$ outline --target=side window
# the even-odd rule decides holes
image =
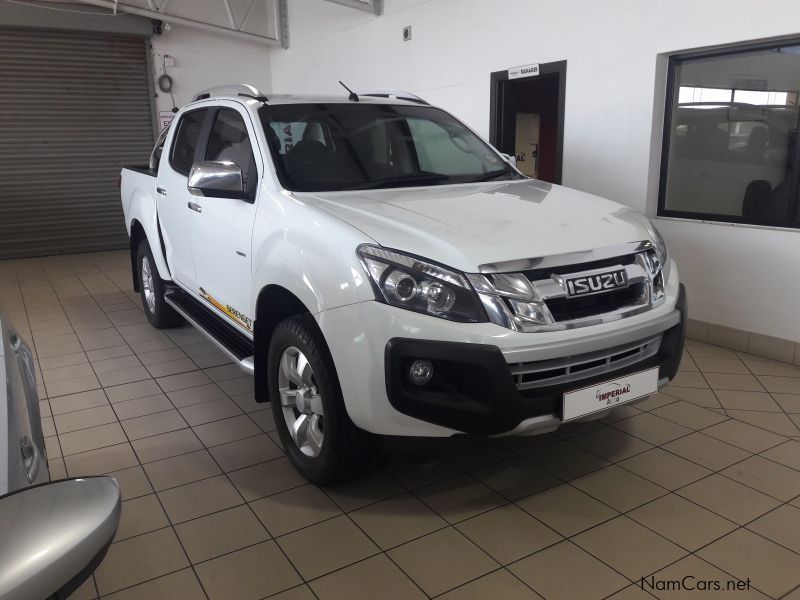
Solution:
[[[231,161],[241,168],[246,191],[251,191],[251,184],[255,183],[257,176],[255,172],[255,161],[248,133],[242,116],[236,110],[223,108],[218,111],[211,130],[204,160],[211,161]]]
[[[195,153],[205,119],[207,109],[201,109],[186,113],[181,119],[178,125],[173,144],[170,162],[173,168],[181,174],[188,176],[194,161]]]

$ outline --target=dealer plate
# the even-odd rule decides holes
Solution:
[[[619,377],[614,379],[577,390],[565,393],[563,397],[563,404],[562,421],[568,421],[651,395],[658,391],[658,383],[659,369],[656,367],[651,369]]]

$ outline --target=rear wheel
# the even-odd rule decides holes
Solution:
[[[138,274],[141,299],[144,311],[151,325],[157,328],[167,328],[180,326],[183,322],[182,317],[170,306],[163,300],[166,287],[164,282],[159,275],[147,240],[142,240],[138,248],[136,263],[138,267]]]
[[[374,464],[381,446],[381,438],[357,428],[347,413],[333,361],[321,333],[310,315],[300,315],[285,320],[277,326],[270,344],[268,362],[268,376],[269,393],[276,427],[287,455],[297,470],[313,483],[320,485],[331,484],[358,476]]]

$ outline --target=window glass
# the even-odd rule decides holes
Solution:
[[[171,156],[171,164],[176,171],[188,176],[193,163],[198,142],[205,118],[207,109],[201,109],[186,113],[181,119],[176,133]]]
[[[797,226],[797,193],[794,175],[797,168],[796,146],[798,129],[800,78],[800,46],[784,46],[775,48],[732,52],[715,56],[673,58],[672,81],[673,96],[668,107],[668,153],[662,178],[661,215],[752,223]]]
[[[250,140],[243,118],[238,112],[232,109],[220,109],[217,113],[210,134],[205,157],[206,161],[231,161],[241,168],[246,191],[250,187],[251,179],[255,181],[255,176],[251,178],[250,173],[255,171],[255,162]]]
[[[266,106],[259,110],[281,182],[288,189],[302,191],[360,189],[420,186],[520,178],[519,174],[508,166],[494,150],[448,113],[428,106],[361,103],[299,104]]]

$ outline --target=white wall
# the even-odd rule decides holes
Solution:
[[[155,81],[162,73],[162,59],[165,54],[175,57],[176,65],[166,69],[174,82],[173,93],[178,107],[186,104],[197,91],[220,84],[245,82],[250,83],[263,90],[269,90],[271,82],[270,73],[270,59],[266,45],[239,39],[229,35],[212,33],[172,24],[169,31],[151,38]],[[154,80],[154,87],[157,95],[156,106],[158,111],[169,111],[172,107],[171,95],[160,92]]]
[[[385,0],[385,15],[378,17],[320,0],[294,0],[289,3],[290,49],[270,49],[273,90],[277,92],[341,92],[337,82],[340,78],[353,88],[392,87],[411,90],[452,112],[489,137],[489,73],[519,64],[567,60],[563,184],[603,195],[654,215],[655,210],[663,96],[665,53],[776,36],[800,34],[800,4],[794,0],[664,0],[574,0],[566,3],[541,0],[427,0]],[[800,254],[800,232],[660,220],[658,224],[670,244],[688,288],[692,318],[800,341],[800,322],[795,313],[800,290],[797,259]],[[402,26],[413,26],[413,41],[402,42]],[[786,277],[776,286],[778,273]]]

